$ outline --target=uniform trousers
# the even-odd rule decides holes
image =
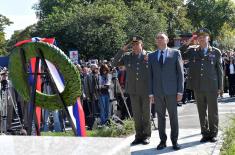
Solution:
[[[131,103],[133,115],[135,127],[136,133],[135,138],[138,139],[143,139],[150,138],[151,136],[151,130],[150,113],[150,105],[148,95],[142,95],[130,94]]]
[[[201,132],[202,136],[207,137],[216,137],[218,133],[218,120],[219,122],[218,113],[218,106],[217,97],[217,93],[216,91],[208,92],[199,92],[195,91],[195,95],[197,104],[197,106],[199,117],[201,128]]]

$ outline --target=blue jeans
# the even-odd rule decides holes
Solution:
[[[107,95],[102,94],[102,96],[101,94],[99,98],[100,106],[100,113],[101,123],[102,125],[106,123],[108,119],[109,109],[109,97],[108,93]]]
[[[56,110],[51,113],[53,113],[54,127],[54,131],[56,132],[60,132],[62,131],[60,122],[59,117],[59,112],[60,111]],[[48,121],[49,117],[49,111],[45,109],[44,110],[44,118],[45,116],[44,121],[44,130],[45,132],[49,131]]]

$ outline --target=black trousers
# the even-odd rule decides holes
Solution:
[[[229,89],[229,95],[231,96],[235,95],[235,74],[230,74],[228,75]]]

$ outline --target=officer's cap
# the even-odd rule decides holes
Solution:
[[[138,42],[143,43],[143,38],[140,36],[133,36],[131,39],[131,43],[133,43]]]
[[[196,33],[198,36],[203,35],[204,35],[210,36],[210,31],[206,28],[201,28],[197,30]]]

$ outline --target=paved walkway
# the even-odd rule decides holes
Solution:
[[[223,142],[223,132],[224,128],[228,123],[229,118],[235,114],[235,98],[229,98],[227,94],[225,94],[225,98],[219,100],[219,116],[220,120],[219,129],[218,139],[220,139],[215,143],[200,143],[201,136],[200,131],[200,126],[197,111],[196,104],[192,103],[189,103],[178,108],[179,118],[179,128],[180,126],[179,135],[179,139],[178,143],[181,145],[181,149],[177,151],[173,151],[171,141],[169,140],[170,134],[169,124],[169,120],[167,117],[167,130],[166,130],[168,137],[167,148],[160,150],[156,150],[156,148],[160,141],[159,142],[158,130],[152,131],[152,136],[150,140],[150,145],[141,145],[131,146],[131,155],[152,155],[159,154],[182,155],[218,155]],[[127,140],[131,142],[134,138],[134,136],[130,136]],[[155,124],[157,121],[155,119]]]

